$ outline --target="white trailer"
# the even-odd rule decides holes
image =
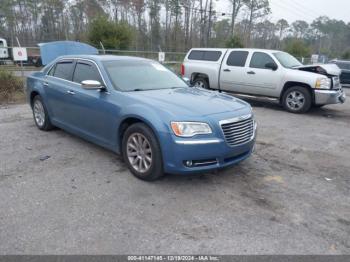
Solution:
[[[7,59],[9,58],[9,54],[8,50],[7,41],[5,39],[1,38],[0,39],[0,59]]]

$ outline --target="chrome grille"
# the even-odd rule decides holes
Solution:
[[[249,142],[252,138],[254,134],[254,121],[251,115],[250,115],[238,118],[229,120],[224,120],[220,122],[226,141],[230,146],[235,146]]]

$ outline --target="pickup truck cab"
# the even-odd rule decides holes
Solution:
[[[212,49],[196,48],[190,50],[186,56],[184,62],[181,67],[182,76],[190,79],[193,86],[221,90],[245,95],[269,97],[278,99],[285,109],[294,113],[305,113],[313,106],[320,106],[345,102],[345,94],[342,90],[339,80],[340,70],[335,64],[303,66],[297,59],[287,53],[275,50],[253,49]]]

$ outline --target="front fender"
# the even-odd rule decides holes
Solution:
[[[163,111],[160,111],[141,104],[135,104],[126,107],[122,109],[121,114],[123,117],[118,120],[117,127],[118,131],[117,134],[120,134],[122,123],[129,119],[136,119],[144,123],[151,128],[153,132],[157,138],[162,149],[162,145],[163,137],[168,135],[170,131],[170,120]],[[119,137],[117,137],[118,149],[120,145]]]

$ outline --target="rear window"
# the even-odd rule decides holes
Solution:
[[[227,60],[227,65],[229,66],[244,67],[249,53],[247,52],[249,51],[232,51],[229,56]]]
[[[62,62],[57,63],[55,68],[54,75],[55,77],[71,81],[72,79],[72,73],[74,68],[73,65],[74,65],[72,61]]]
[[[208,51],[192,50],[188,57],[189,60],[212,61],[218,61],[221,56],[222,52],[220,51]]]

